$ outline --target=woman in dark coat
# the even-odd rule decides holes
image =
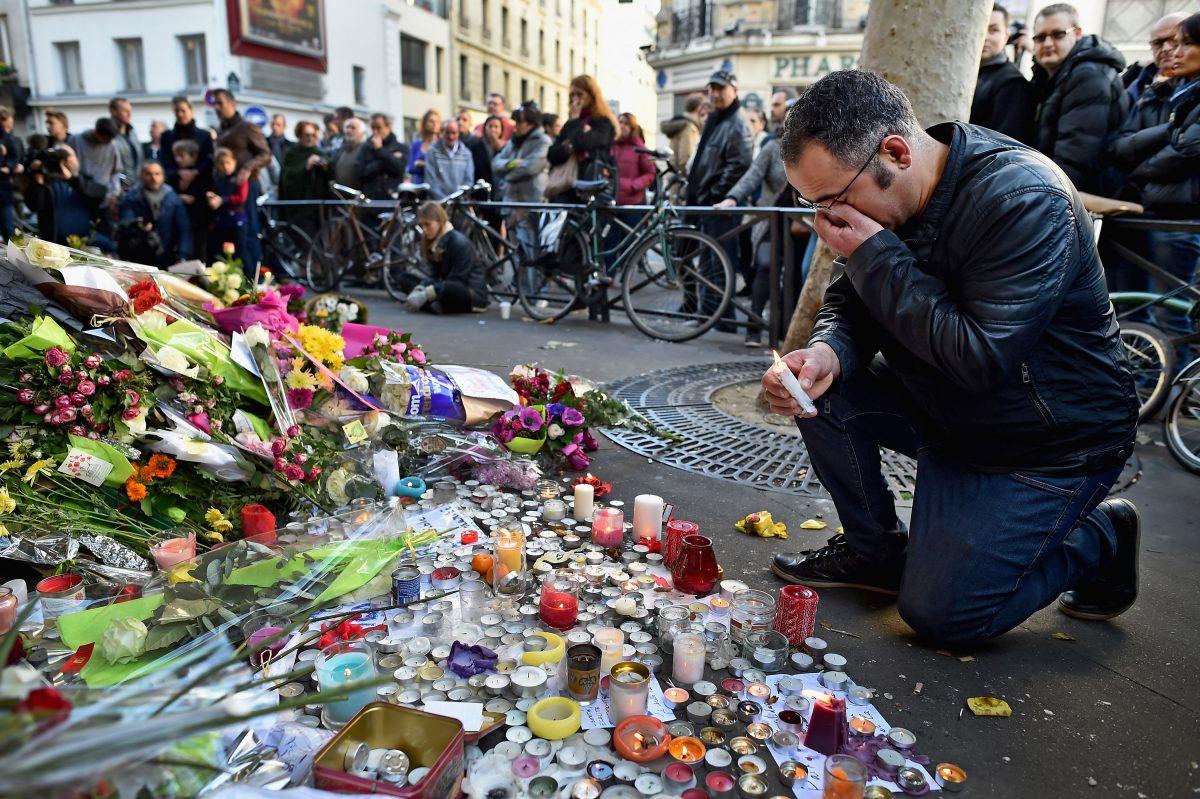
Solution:
[[[401,285],[407,290],[406,309],[412,312],[423,310],[440,314],[466,313],[476,309],[486,308],[488,304],[488,291],[483,269],[468,239],[452,226],[443,207],[437,202],[425,202],[418,211],[418,219],[423,231],[422,249],[426,262],[432,267],[433,279],[426,279],[407,273],[401,277]]]
[[[573,155],[578,163],[578,180],[608,180],[611,188],[597,197],[602,201],[611,204],[617,196],[618,179],[616,162],[611,149],[617,134],[617,121],[594,78],[582,74],[571,81],[569,92],[570,116],[548,151],[548,160],[551,166],[551,184],[555,167],[566,163]],[[555,202],[578,203],[583,201],[572,188],[547,199]]]
[[[319,200],[328,196],[328,178],[329,157],[319,146],[320,132],[315,122],[301,121],[294,127],[298,144],[288,149],[284,156],[280,171],[279,200]],[[286,209],[288,219],[304,228],[311,234],[315,232],[319,216],[319,207],[294,206]]]

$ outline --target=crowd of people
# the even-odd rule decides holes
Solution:
[[[571,81],[565,121],[527,101],[510,111],[499,93],[488,96],[486,116],[478,122],[466,107],[449,117],[432,108],[423,115],[411,143],[400,140],[385,112],[360,120],[349,107],[290,127],[282,113],[270,118],[269,134],[241,118],[232,92],[218,89],[212,96],[219,127],[211,131],[198,124],[188,98],[173,99],[174,126],[152,123],[149,142],[138,141],[129,100],[118,96],[109,103],[109,114],[83,133],[72,133],[67,115],[53,108],[45,111],[45,132],[21,141],[12,135],[13,114],[0,108],[0,232],[9,237],[14,228],[14,192],[20,191],[43,236],[59,242],[77,236],[129,258],[163,265],[189,258],[210,259],[230,242],[247,266],[259,261],[259,196],[301,201],[331,198],[334,186],[345,186],[374,199],[388,199],[404,181],[427,185],[430,199],[437,201],[481,179],[490,183],[494,200],[578,202],[574,180],[606,180],[610,186],[599,198],[620,206],[645,204],[662,185],[659,169],[647,153],[643,126],[632,113],[615,114],[594,78],[582,74]],[[1003,6],[994,6],[984,42],[970,121],[1009,136],[1050,156],[1080,191],[1140,203],[1149,214],[1170,219],[1200,218],[1200,15],[1171,14],[1154,25],[1150,42],[1154,63],[1129,66],[1113,46],[1081,29],[1077,9],[1057,2],[1038,11],[1030,28],[1012,22]],[[705,91],[687,97],[682,112],[659,125],[669,145],[669,167],[682,176],[671,202],[721,208],[795,205],[779,155],[776,134],[797,94],[791,87],[775,91],[767,109],[742,106],[737,76],[724,68],[712,74]],[[761,316],[770,294],[770,249],[765,222],[731,237],[743,218],[735,214],[695,215],[694,224],[720,240],[741,275],[740,293]],[[1152,230],[1129,242],[1183,278],[1191,278],[1200,252],[1200,233]],[[795,270],[800,285],[813,240],[804,225],[793,225]],[[1117,288],[1145,288],[1141,271],[1123,268],[1114,255],[1109,267]],[[320,221],[316,207],[285,208],[289,221],[312,229]],[[1032,80],[1018,66],[1026,51],[1032,53]],[[499,228],[502,214],[489,210],[485,216]],[[750,330],[745,343],[758,345],[758,333]]]

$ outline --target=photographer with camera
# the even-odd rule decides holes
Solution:
[[[121,258],[139,263],[167,266],[188,258],[191,254],[192,234],[187,212],[177,193],[166,183],[163,167],[158,162],[146,161],[139,171],[139,184],[128,190],[119,201],[118,251]]]

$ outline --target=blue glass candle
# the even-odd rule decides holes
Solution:
[[[321,691],[333,691],[347,684],[362,682],[372,679],[376,674],[372,652],[363,642],[341,642],[326,648],[317,660],[316,673]],[[350,692],[345,698],[328,703],[325,711],[330,721],[339,724],[345,724],[364,706],[374,699],[375,686],[367,686]]]

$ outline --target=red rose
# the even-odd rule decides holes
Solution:
[[[63,697],[59,691],[52,687],[44,687],[32,690],[14,709],[19,712],[65,718],[72,708],[71,703]]]

